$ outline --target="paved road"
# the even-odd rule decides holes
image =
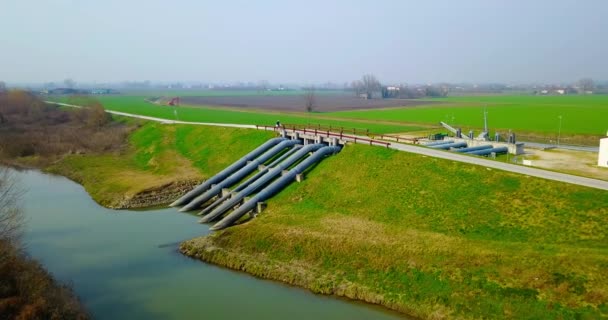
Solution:
[[[584,146],[564,145],[562,144],[558,146],[553,144],[546,144],[533,142],[519,141],[526,144],[526,146],[538,148],[551,148],[562,149],[579,151],[594,152],[598,153],[599,151],[599,146],[597,147]],[[599,145],[599,140],[598,143]]]
[[[479,157],[468,156],[456,153],[416,146],[397,143],[391,143],[389,148],[397,150],[419,154],[431,157],[439,158],[482,166],[546,179],[584,186],[604,190],[608,190],[608,181],[605,181],[577,176],[534,168],[495,161]],[[254,129],[267,130],[274,130],[271,128],[266,129],[262,127],[259,128],[254,125],[197,122],[177,121],[145,116],[114,111],[105,109],[107,112],[112,114],[160,122],[160,123],[173,124],[205,125],[210,126],[230,127]],[[81,106],[74,105],[49,101],[45,101],[46,103],[77,108],[81,108]],[[356,143],[368,144],[368,142],[360,141]],[[367,137],[360,136],[365,140]]]
[[[487,167],[536,177],[563,182],[599,189],[608,190],[608,181],[599,180],[545,170],[529,167],[496,161],[483,158],[464,155],[456,153],[422,147],[395,143],[391,143],[390,148],[394,149],[428,156],[478,165]]]

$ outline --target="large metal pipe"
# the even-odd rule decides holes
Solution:
[[[466,147],[468,143],[464,142],[454,142],[456,143],[452,143],[437,145],[430,146],[430,148],[447,150],[451,148],[457,148]]]
[[[198,215],[202,215],[206,214],[210,212],[215,208],[225,201],[231,197],[232,193],[228,193],[223,196],[217,199],[212,203],[208,206],[203,209]]]
[[[286,152],[280,157],[274,161],[269,165],[265,168],[261,170],[253,176],[249,178],[245,181],[237,186],[232,192],[225,195],[219,198],[200,212],[199,211],[198,215],[205,215],[211,212],[215,208],[226,200],[231,197],[232,193],[237,193],[241,191],[254,182],[269,171],[269,167],[273,167],[298,150],[303,146],[297,145],[293,147],[293,148]]]
[[[297,175],[305,171],[308,167],[321,160],[325,156],[329,154],[333,154],[340,151],[341,148],[337,146],[332,146],[330,147],[324,147],[318,150],[311,156],[307,158],[286,174],[282,176],[239,207],[212,227],[211,230],[218,230],[223,229],[231,225],[256,206],[258,202],[266,200],[281,190],[292,181],[294,180]]]
[[[508,148],[506,147],[497,147],[495,148],[487,149],[474,151],[468,152],[466,154],[483,156],[486,155],[488,155],[492,153],[500,154],[501,153],[506,153],[508,152]]]
[[[292,154],[298,150],[303,146],[299,145],[296,145],[291,149],[286,152],[278,158],[269,164],[268,167],[273,167],[277,165],[277,164],[281,162]]]
[[[427,143],[426,143],[423,145],[429,147],[432,146],[445,144],[454,143],[454,140],[442,140],[442,141]]]
[[[187,203],[206,190],[212,185],[226,177],[247,164],[247,162],[257,157],[272,147],[283,141],[288,139],[280,137],[278,138],[274,138],[267,141],[220,172],[205,181],[201,184],[169,205],[172,207],[182,205]]]
[[[224,179],[218,182],[202,194],[193,199],[178,211],[184,212],[196,209],[206,202],[220,193],[223,188],[228,187],[238,182],[257,169],[259,165],[264,163],[286,148],[301,143],[301,140],[286,140],[281,142],[265,153],[257,158],[252,160],[236,172]]]
[[[200,222],[203,223],[209,222],[214,220],[224,213],[229,210],[242,201],[242,199],[259,189],[281,174],[283,170],[287,169],[301,158],[305,156],[310,152],[323,148],[325,144],[314,144],[312,145],[307,145],[303,147],[283,162],[272,168],[264,175],[249,186],[238,193],[226,201],[220,206],[215,209],[201,219]]]
[[[459,153],[475,151],[479,150],[490,149],[494,147],[491,145],[482,145],[480,146],[476,146],[465,148],[458,149],[454,150],[454,151]]]

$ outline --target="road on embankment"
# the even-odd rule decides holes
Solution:
[[[420,154],[427,156],[478,165],[487,167],[536,177],[579,185],[599,189],[608,190],[608,181],[601,180],[583,177],[540,169],[491,160],[479,157],[463,155],[456,153],[405,144],[392,143],[389,147],[396,150]]]
[[[396,143],[391,143],[389,148],[400,151],[409,152],[431,157],[439,158],[483,166],[490,168],[531,176],[567,183],[604,190],[608,190],[608,181],[606,181],[550,171],[495,161],[479,157],[470,156],[439,150],[432,149],[419,146]],[[185,124],[243,128],[265,130],[274,130],[270,127],[259,127],[255,125],[250,125],[219,123],[191,122],[158,118],[126,113],[106,109],[106,112],[117,115],[136,118],[170,124]],[[45,101],[46,103],[69,107],[82,108],[80,106],[50,101]],[[359,141],[356,143],[367,144],[367,142]],[[360,136],[361,139],[366,139],[367,137]]]

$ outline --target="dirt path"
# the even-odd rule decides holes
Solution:
[[[530,155],[525,157],[532,162],[532,166],[545,169],[559,171],[592,178],[604,180],[608,181],[608,168],[602,168],[597,166],[597,153],[592,152],[569,150],[554,149],[552,150],[530,150]]]

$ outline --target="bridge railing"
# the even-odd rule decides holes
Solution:
[[[365,143],[371,145],[375,145],[384,146],[388,148],[392,143],[386,141],[382,141],[370,138],[364,138],[360,136],[350,135],[343,132],[333,132],[328,130],[304,128],[300,129],[291,127],[284,126],[278,127],[266,126],[262,126],[256,125],[257,129],[272,130],[278,132],[282,130],[301,133],[306,134],[312,134],[316,136],[321,136],[329,138],[332,137],[357,143]]]
[[[388,140],[398,142],[396,143],[402,142],[414,144],[418,144],[419,140],[424,137],[407,138],[396,135],[386,134],[382,134],[370,132],[369,129],[355,128],[348,127],[327,125],[315,124],[308,123],[306,124],[283,124],[282,127],[286,129],[315,129],[323,131],[327,131],[341,133],[351,133],[355,135],[364,135],[376,140]]]

